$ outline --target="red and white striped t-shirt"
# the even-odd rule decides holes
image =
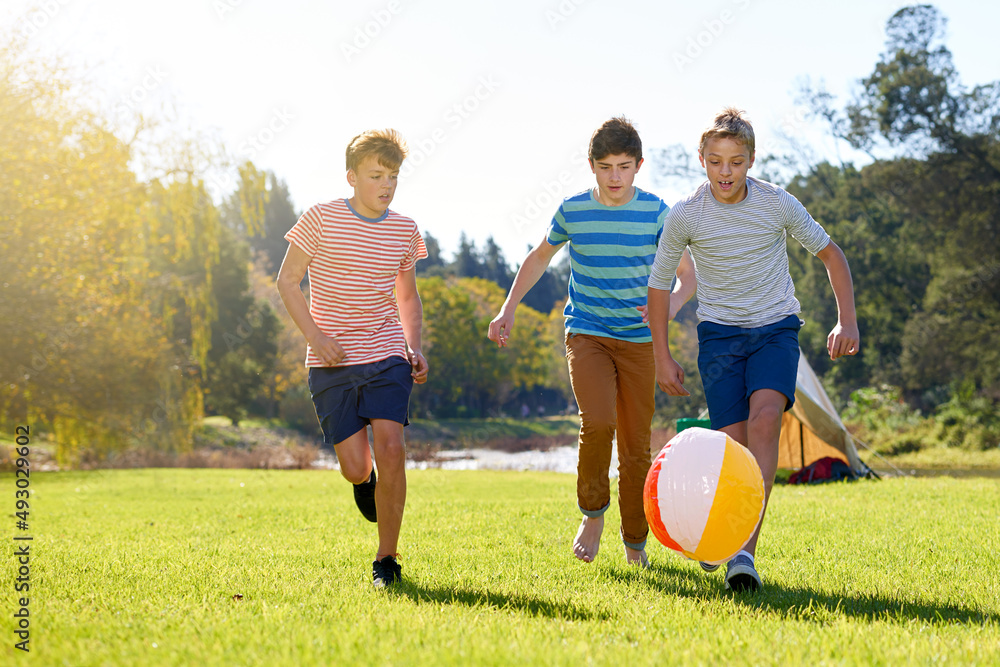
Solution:
[[[379,219],[364,218],[353,211],[345,198],[314,206],[304,213],[284,238],[312,257],[308,270],[310,286],[310,314],[320,329],[344,348],[347,356],[338,366],[372,363],[393,356],[406,357],[405,339],[394,294],[395,279],[399,272],[413,269],[417,260],[428,256],[424,244],[413,220],[389,210]],[[326,366],[307,344],[306,367]]]

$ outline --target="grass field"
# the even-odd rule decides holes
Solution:
[[[149,470],[41,473],[31,476],[30,655],[14,649],[17,564],[13,554],[15,477],[0,475],[0,497],[7,497],[7,545],[0,560],[2,663],[44,665],[400,665],[761,664],[998,664],[1000,660],[1000,585],[996,563],[1000,545],[1000,487],[995,480],[936,478],[867,481],[812,487],[777,486],[757,559],[767,587],[762,593],[737,597],[723,591],[721,570],[711,576],[650,541],[650,571],[626,567],[612,519],[596,563],[583,565],[571,556],[570,543],[578,522],[574,476],[538,473],[411,471],[402,549],[404,583],[390,591],[373,591],[369,579],[376,532],[354,509],[350,486],[333,471]],[[614,500],[608,517],[618,517]]]

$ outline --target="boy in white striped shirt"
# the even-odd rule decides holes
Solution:
[[[684,371],[669,354],[667,322],[670,309],[670,283],[685,248],[689,249],[696,268],[698,306],[699,366],[713,429],[723,431],[754,453],[765,482],[765,499],[769,498],[776,470],[782,413],[793,405],[798,355],[799,306],[788,269],[786,234],[790,234],[825,264],[838,306],[838,322],[827,338],[830,359],[858,353],[859,345],[851,272],[843,252],[791,194],[772,184],[747,176],[756,156],[753,128],[738,109],[728,108],[719,113],[700,139],[699,159],[709,178],[696,191],[670,209],[648,282],[648,312],[655,359],[657,383],[668,395],[685,396]],[[754,556],[761,526],[743,549],[727,565],[726,588],[738,591],[760,589],[761,581],[755,567]],[[701,565],[708,572],[718,566]]]

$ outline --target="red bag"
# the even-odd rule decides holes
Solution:
[[[788,483],[793,484],[818,483],[848,479],[856,479],[856,475],[844,461],[833,457],[823,457],[796,472],[790,476]]]

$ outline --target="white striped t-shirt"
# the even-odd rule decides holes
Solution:
[[[826,247],[831,239],[797,199],[778,186],[748,176],[746,199],[734,204],[722,204],[712,196],[709,182],[703,183],[695,192],[672,207],[667,217],[648,283],[650,287],[668,291],[685,247],[689,247],[697,275],[698,319],[731,326],[756,327],[768,325],[800,311],[788,267],[786,234],[790,234],[814,255]]]
[[[304,213],[284,238],[312,257],[308,270],[310,289],[310,313],[319,328],[328,336],[335,338],[346,352],[346,358],[337,366],[345,366],[369,363],[396,356],[406,359],[405,341],[394,293],[395,280],[398,273],[414,269],[416,261],[428,255],[414,220],[389,210],[378,219],[364,218],[352,210],[345,198],[314,206]],[[326,366],[307,344],[306,367]]]

